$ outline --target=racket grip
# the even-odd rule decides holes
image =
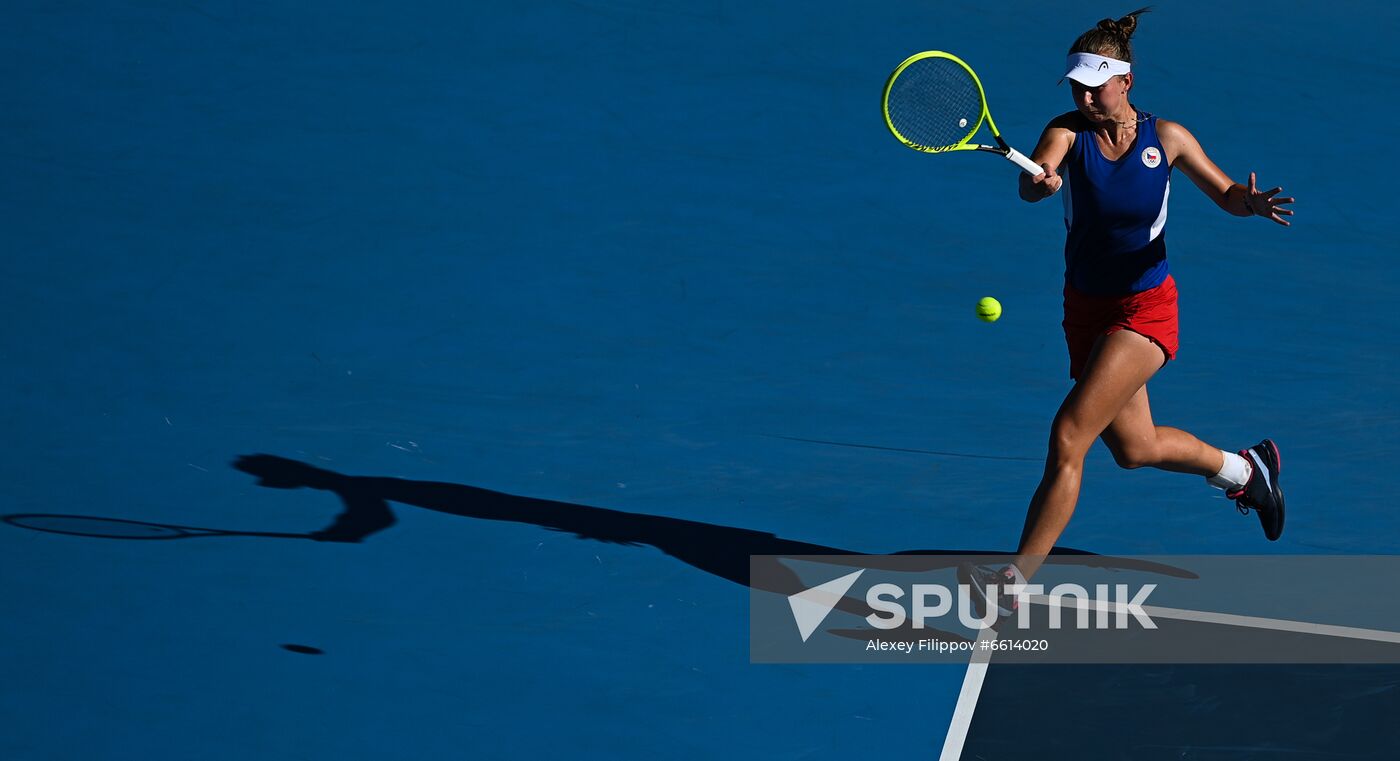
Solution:
[[[1007,148],[1006,158],[1014,163],[1029,175],[1034,176],[1038,175],[1044,172],[1043,168],[1033,162],[1027,157],[1014,149],[1015,148]]]

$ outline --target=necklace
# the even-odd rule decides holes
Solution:
[[[1114,121],[1114,124],[1125,127],[1130,127],[1135,129],[1137,125],[1146,121],[1151,115],[1138,109],[1130,103],[1130,109],[1131,107],[1137,117],[1132,121]]]

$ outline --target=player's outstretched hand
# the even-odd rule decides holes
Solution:
[[[1265,191],[1260,191],[1256,184],[1256,173],[1251,171],[1245,198],[1247,207],[1254,215],[1268,218],[1284,226],[1290,226],[1290,222],[1284,219],[1283,216],[1292,216],[1295,211],[1283,207],[1284,204],[1291,204],[1295,202],[1294,197],[1277,197],[1282,190],[1281,186]]]

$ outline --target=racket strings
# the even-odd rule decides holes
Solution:
[[[943,58],[927,58],[912,63],[897,76],[891,86],[887,102],[888,113],[891,124],[906,141],[927,148],[946,148],[959,144],[976,132],[980,124],[983,108],[982,96],[976,82],[966,69],[954,62]]]

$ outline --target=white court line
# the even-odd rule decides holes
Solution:
[[[1223,625],[1320,635],[1324,636],[1400,644],[1400,632],[1323,624],[1299,621],[1213,612],[1143,605],[1141,609],[1148,617],[1201,622]],[[1126,614],[1128,606],[1123,602],[1098,600],[1081,600],[1071,597],[1055,597],[1040,595],[1029,595],[1028,602],[1050,606],[1097,609],[1098,604],[1105,603],[1110,612]]]
[[[994,642],[998,636],[995,630],[987,628],[980,632],[973,648],[972,654],[940,756],[938,761],[957,761],[960,757],[982,687],[991,656],[991,648],[982,648],[983,642]]]
[[[1290,620],[1153,606],[1141,606],[1142,611],[1150,617],[1328,636],[1400,644],[1400,632],[1321,624]],[[995,641],[998,635],[992,628],[982,629],[975,644],[939,761],[959,761],[985,678],[992,651],[981,647],[983,640]],[[1116,601],[1082,600],[1072,597],[1058,597],[1032,595],[1025,598],[1031,603],[1065,607],[1097,609],[1097,604],[1106,603],[1109,611],[1127,613],[1128,604]]]

